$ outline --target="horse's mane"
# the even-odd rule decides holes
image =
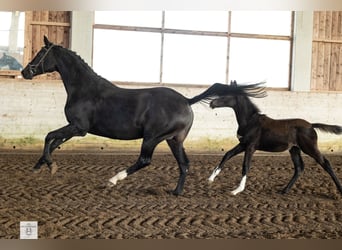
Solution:
[[[76,52],[64,47],[59,45],[55,45],[55,47],[59,48],[62,52],[66,52],[67,54],[73,58],[78,62],[79,62],[83,69],[87,72],[92,76],[96,78],[103,79],[109,82],[108,80],[97,74],[89,64],[79,55]]]

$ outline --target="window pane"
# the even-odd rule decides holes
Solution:
[[[217,31],[228,32],[228,11],[165,11],[165,28],[182,29],[189,30],[212,31]]]
[[[290,41],[270,40],[254,39],[232,38],[231,41],[231,45],[229,78],[238,82],[254,82],[266,80],[267,87],[288,87],[290,46]]]
[[[119,25],[130,26],[151,27],[162,27],[162,11],[95,11],[95,24],[106,24]]]
[[[231,21],[231,32],[236,33],[262,34],[277,35],[291,35],[291,11],[233,11]]]
[[[192,36],[188,35],[183,35],[165,34],[164,47],[163,78],[163,82],[170,83],[208,84],[211,84],[215,82],[224,82],[225,80],[226,64],[227,38],[221,37]]]
[[[118,81],[154,82],[159,82],[160,61],[161,39],[161,34],[154,33],[119,31],[94,29],[94,44],[93,67],[96,72],[109,80]]]
[[[12,12],[0,12],[0,70],[21,70],[22,68],[23,55],[24,41],[24,32],[25,12],[14,11]]]

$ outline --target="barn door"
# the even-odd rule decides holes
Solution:
[[[24,65],[27,65],[41,48],[43,45],[43,38],[45,34],[49,40],[55,44],[60,45],[64,47],[69,48],[70,40],[71,16],[71,11],[30,11],[26,12],[25,27],[25,37],[24,60]],[[53,73],[38,77],[45,79],[60,79],[58,73]]]
[[[342,11],[319,11],[314,13],[313,47],[312,54],[312,63],[311,86],[311,90],[330,91],[342,91]]]

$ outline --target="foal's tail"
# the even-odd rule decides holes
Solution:
[[[266,93],[265,86],[264,87],[265,82],[259,82],[261,83],[257,83],[246,85],[236,85],[234,84],[230,85],[219,83],[215,83],[202,93],[190,99],[188,99],[189,104],[191,105],[201,101],[201,102],[205,102],[207,103],[211,101],[212,99],[223,96],[228,95],[243,95],[258,98],[265,97]]]
[[[330,125],[318,123],[315,123],[311,125],[313,126],[311,127],[316,128],[325,132],[336,134],[342,134],[342,127],[340,126],[334,125]]]

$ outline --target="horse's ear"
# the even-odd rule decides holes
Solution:
[[[52,44],[44,34],[44,42],[47,47],[51,45]]]
[[[237,84],[236,80],[233,81],[232,82],[231,80],[230,85],[235,86],[237,86]]]

